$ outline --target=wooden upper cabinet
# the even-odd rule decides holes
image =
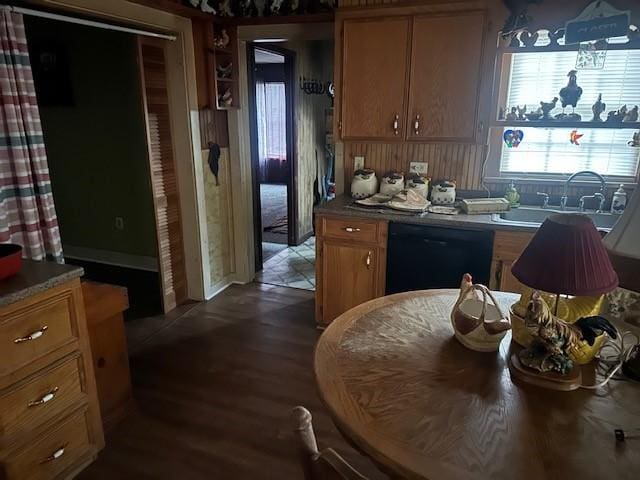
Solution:
[[[406,89],[408,73],[408,54],[410,35],[410,17],[393,17],[391,18],[345,20],[343,26],[342,83],[341,137],[345,139],[375,139],[388,140],[404,138],[406,129]],[[397,117],[397,129],[393,127]]]
[[[460,12],[450,15],[416,16],[413,21],[411,56],[411,69],[409,89],[408,128],[407,138],[411,140],[434,141],[474,141],[476,136],[476,125],[480,87],[485,18],[483,12]]]
[[[437,140],[474,141],[476,136],[476,123],[479,97],[484,26],[484,15],[481,11],[480,12],[458,13],[454,16],[420,16],[414,18],[411,54],[411,76],[409,90],[409,120],[410,124],[407,139],[412,140],[432,141]]]

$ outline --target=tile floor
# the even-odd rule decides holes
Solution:
[[[272,257],[263,264],[263,270],[256,274],[256,282],[287,287],[309,290],[315,290],[315,237],[311,237],[300,246],[289,247],[281,251]]]

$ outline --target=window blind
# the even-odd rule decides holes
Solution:
[[[525,128],[523,141],[518,148],[508,148],[503,144],[501,159],[501,171],[512,173],[570,174],[583,169],[593,170],[604,175],[620,177],[635,177],[637,173],[640,149],[628,147],[627,143],[632,137],[633,129],[578,129],[578,133],[583,134],[578,146],[570,143],[570,134],[573,128]],[[578,75],[578,85],[582,87],[583,93],[575,111],[581,115],[584,122],[592,119],[591,107],[601,92],[607,107],[602,117],[604,121],[608,111],[616,110],[625,103],[630,108],[635,105],[640,105],[640,50],[612,50],[607,52],[604,68],[599,70],[579,70]],[[526,105],[528,111],[536,110],[541,100],[548,102],[559,95],[560,89],[567,85],[567,73],[575,67],[577,52],[525,52],[512,54],[509,87],[507,97],[507,106]],[[563,111],[559,100],[558,107],[551,113],[554,115]],[[570,113],[573,108],[567,107],[566,112]]]

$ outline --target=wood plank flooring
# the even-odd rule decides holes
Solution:
[[[367,460],[346,444],[328,417],[317,395],[312,368],[313,349],[320,332],[315,328],[313,292],[259,284],[231,287],[209,302],[184,308],[179,316],[156,319],[135,327],[135,337],[131,338],[131,366],[137,409],[109,434],[105,448],[94,463],[77,478],[84,479],[297,479],[302,477],[290,428],[289,413],[292,407],[299,404],[306,406],[314,415],[314,424],[321,448],[332,446],[364,474],[374,479],[386,478]]]

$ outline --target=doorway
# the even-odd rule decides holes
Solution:
[[[259,43],[249,43],[247,52],[249,75],[250,126],[254,209],[254,222],[256,271],[262,270],[264,263],[291,245],[296,245],[298,237],[296,217],[295,154],[294,131],[293,94],[295,59],[295,52],[272,45]]]

